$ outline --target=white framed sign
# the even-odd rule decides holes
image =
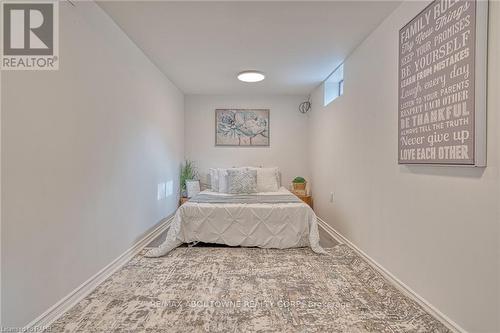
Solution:
[[[472,0],[436,0],[431,3],[399,31],[399,58],[398,81],[399,85],[398,114],[398,164],[420,164],[486,166],[486,122],[487,34],[488,2]]]

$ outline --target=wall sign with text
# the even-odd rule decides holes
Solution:
[[[488,5],[487,1],[464,0],[435,0],[399,31],[399,95],[398,118],[399,124],[398,135],[399,155],[398,160],[399,164],[429,164],[486,166],[486,85],[487,19]]]

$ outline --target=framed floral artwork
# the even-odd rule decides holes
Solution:
[[[215,146],[270,146],[270,109],[215,109]]]

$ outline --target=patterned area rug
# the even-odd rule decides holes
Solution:
[[[64,315],[49,328],[51,332],[343,332],[347,333],[368,332],[450,332],[447,328],[427,313],[417,304],[398,291],[347,246],[340,245],[327,250],[329,255],[318,255],[307,249],[276,250],[252,248],[178,248],[164,258],[145,258],[139,255],[108,279],[93,292]]]

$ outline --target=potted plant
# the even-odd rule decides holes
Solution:
[[[292,182],[293,190],[296,191],[305,191],[307,182],[303,177],[296,177]]]
[[[180,182],[181,196],[183,197],[187,197],[187,190],[186,181],[191,180],[195,180],[199,177],[198,176],[195,164],[194,162],[189,160],[185,160],[185,162],[181,165],[180,178]]]

